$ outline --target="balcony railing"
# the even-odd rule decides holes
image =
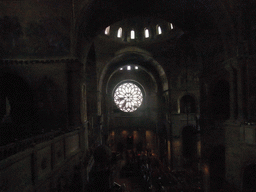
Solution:
[[[15,154],[23,151],[27,149],[36,145],[37,144],[45,142],[50,140],[61,135],[71,131],[71,130],[64,131],[59,129],[60,130],[53,131],[35,136],[27,139],[21,140],[16,141],[3,146],[0,146],[0,161],[6,158]],[[72,130],[76,130],[81,128],[79,127],[76,128]]]

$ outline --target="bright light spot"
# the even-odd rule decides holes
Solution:
[[[138,68],[138,66],[135,66],[136,71]]]
[[[110,26],[108,26],[105,30],[105,35],[109,35],[110,33]]]
[[[131,70],[131,66],[127,66],[127,70]]]
[[[145,29],[145,38],[149,38],[149,30],[147,29]]]
[[[135,31],[133,30],[131,30],[131,39],[135,39]]]
[[[170,28],[173,29],[174,28],[172,23],[170,23]]]
[[[158,26],[157,29],[157,34],[160,34],[158,35],[162,34],[162,31],[160,26]]]
[[[123,70],[123,68],[120,68],[120,70]]]
[[[122,29],[121,27],[118,29],[117,36],[119,38],[123,37],[122,36]]]
[[[141,105],[143,100],[143,95],[140,88],[136,85],[132,83],[123,83],[115,90],[114,97],[114,101],[117,106],[121,111],[128,112],[133,112],[137,110]]]

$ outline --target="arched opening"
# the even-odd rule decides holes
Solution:
[[[243,192],[251,192],[255,191],[256,187],[256,164],[250,164],[252,165],[248,165],[244,170],[243,177]]]
[[[190,167],[192,167],[193,163],[196,161],[197,147],[197,142],[196,131],[194,127],[192,126],[187,126],[183,128],[182,133],[182,151],[184,159],[184,165]]]
[[[182,97],[180,101],[180,113],[196,113],[196,104],[195,100],[192,96],[188,95],[186,95]]]

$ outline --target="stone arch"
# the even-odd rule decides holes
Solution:
[[[126,52],[123,52],[119,54],[109,62],[107,63],[102,71],[100,76],[98,90],[105,99],[106,97],[104,96],[109,95],[107,89],[109,89],[109,79],[110,81],[112,75],[122,66],[127,64],[127,62],[130,63],[134,63],[134,64],[139,66],[140,67],[148,74],[152,81],[153,85],[152,89],[152,93],[157,94],[166,90],[168,90],[169,85],[168,84],[167,78],[164,70],[160,64],[149,55],[144,53],[145,52],[139,52],[130,51]],[[105,102],[103,98],[101,104],[103,105],[100,107],[104,107],[106,103]],[[111,75],[106,75],[109,74]]]
[[[178,111],[181,113],[186,113],[183,109],[182,111],[182,106],[184,110],[186,106],[184,105],[187,104],[183,102],[186,102],[185,97],[190,97],[187,99],[191,99],[189,101],[191,104],[191,112],[189,113],[197,113],[198,111],[197,112],[198,101],[195,95],[190,93],[185,93],[181,95],[178,99]]]
[[[137,48],[135,47],[130,47],[132,48],[127,48],[118,52],[116,56],[112,60],[107,63],[102,72],[100,76],[99,85],[99,91],[103,91],[104,84],[102,83],[107,82],[108,82],[109,77],[105,76],[108,74],[112,74],[121,66],[128,62],[133,62],[143,68],[151,77],[154,81],[156,87],[160,87],[157,89],[163,91],[168,90],[169,84],[168,86],[168,81],[164,70],[160,64],[149,54],[145,51]],[[155,69],[156,73],[151,68]]]

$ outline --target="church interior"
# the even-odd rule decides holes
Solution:
[[[107,191],[128,191],[223,192],[256,192],[256,2],[248,0],[143,0],[135,1],[89,0],[0,0],[0,191],[7,192],[24,191],[28,192]]]

